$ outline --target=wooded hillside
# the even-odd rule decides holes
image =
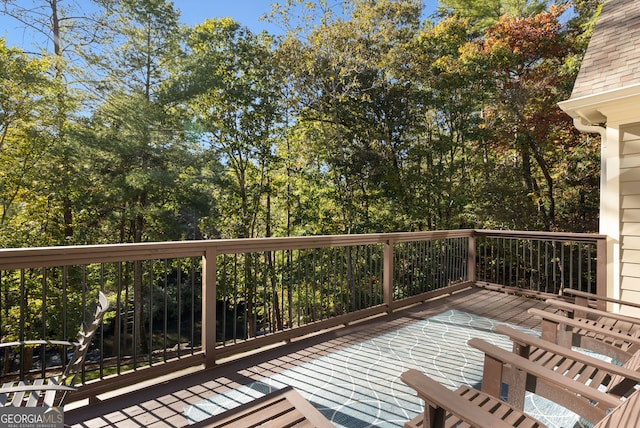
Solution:
[[[191,28],[180,24],[177,6],[168,0],[37,0],[1,0],[0,12],[38,32],[43,49],[9,46],[0,38],[0,248],[215,238],[281,236],[477,228],[583,231],[597,231],[600,156],[599,138],[578,133],[556,103],[569,98],[598,8],[598,1],[447,0],[442,2],[439,14],[424,19],[421,0],[346,0],[342,2],[279,2],[268,18],[283,27],[282,34],[253,33],[230,18],[205,21]]]

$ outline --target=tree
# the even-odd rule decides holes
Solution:
[[[103,100],[90,119],[90,127],[84,131],[85,140],[93,155],[91,169],[102,172],[93,176],[95,186],[100,189],[102,220],[118,242],[138,242],[186,238],[185,228],[179,222],[181,210],[190,208],[179,206],[191,200],[177,193],[194,182],[187,173],[197,157],[194,147],[171,110],[171,99],[166,98],[164,86],[176,57],[180,58],[178,12],[174,10],[172,2],[161,0],[134,1],[122,0],[109,5],[113,24],[117,31],[100,53],[91,59],[100,67],[103,78],[98,88],[104,91]],[[146,327],[144,302],[150,273],[143,270],[142,262],[136,261],[125,274],[131,278],[133,295],[135,296],[133,336],[135,345],[148,352],[148,331]]]
[[[470,49],[469,60],[475,61],[487,71],[486,79],[493,85],[492,96],[484,107],[484,121],[487,128],[492,130],[493,150],[497,155],[491,163],[493,169],[507,173],[504,178],[513,180],[512,165],[520,169],[516,175],[523,186],[517,191],[519,203],[525,203],[519,212],[509,212],[510,218],[526,219],[529,212],[536,216],[525,222],[530,226],[549,230],[557,228],[557,190],[558,165],[562,165],[567,145],[572,146],[578,142],[566,129],[571,129],[570,119],[560,111],[556,104],[570,95],[562,89],[568,87],[563,83],[572,77],[564,66],[569,50],[559,19],[565,8],[552,7],[549,12],[544,12],[529,18],[517,18],[504,16],[492,27],[487,30],[483,39]],[[510,158],[512,153],[516,155],[515,165]],[[503,194],[504,188],[496,196]]]
[[[574,15],[560,15],[561,8],[535,14],[550,1],[443,2],[455,16],[441,15],[438,22],[421,22],[421,2],[413,0],[391,1],[352,0],[335,4],[322,0],[307,2],[291,0],[275,6],[273,19],[279,19],[288,32],[280,38],[253,34],[231,20],[213,20],[191,29],[181,28],[172,1],[99,0],[100,17],[81,11],[84,4],[70,0],[41,0],[35,3],[44,20],[28,15],[25,0],[2,0],[3,9],[29,27],[41,30],[52,53],[48,59],[52,97],[46,127],[37,128],[50,166],[21,184],[35,195],[19,212],[38,221],[29,223],[42,244],[146,241],[190,237],[242,237],[490,226],[554,229],[568,219],[576,200],[568,200],[570,178],[562,173],[584,147],[554,103],[567,97],[584,48],[583,35],[598,1],[578,0]],[[585,205],[591,205],[588,161],[579,174]],[[490,17],[492,26],[469,27]],[[94,44],[100,29],[104,44]],[[582,154],[591,159],[591,145]],[[80,73],[77,64],[93,74]]]
[[[182,69],[182,76],[178,75],[175,79],[182,88],[188,115],[198,124],[209,147],[207,157],[213,160],[219,159],[227,168],[216,196],[230,213],[217,227],[225,237],[250,237],[270,235],[271,221],[259,220],[262,215],[269,217],[269,201],[273,193],[273,173],[277,170],[278,156],[275,145],[283,125],[280,94],[281,76],[272,58],[271,39],[262,35],[256,36],[229,18],[218,20],[209,20],[193,29],[187,38],[188,54]]]
[[[442,0],[440,10],[446,14],[454,14],[463,19],[468,18],[472,27],[477,31],[481,31],[495,24],[503,17],[531,17],[544,11],[550,2],[549,0]],[[567,1],[561,1],[563,4]]]
[[[472,169],[484,151],[474,147],[474,142],[482,141],[481,131],[478,126],[480,119],[479,114],[485,94],[482,74],[464,60],[463,51],[473,37],[469,27],[469,20],[450,16],[433,25],[425,25],[416,39],[412,52],[413,79],[420,87],[423,109],[422,124],[411,154],[413,160],[411,187],[411,194],[417,195],[420,202],[415,204],[415,218],[423,217],[423,225],[431,229],[466,227],[476,224],[467,213],[472,191],[478,178]]]
[[[80,2],[73,0],[40,0],[28,3],[20,0],[2,0],[2,12],[17,21],[34,40],[36,51],[31,54],[35,56],[49,55],[50,72],[55,82],[56,97],[52,101],[51,116],[54,120],[55,128],[50,134],[51,140],[48,153],[49,165],[42,173],[47,175],[32,190],[46,199],[46,205],[41,207],[46,213],[47,218],[43,221],[48,228],[47,240],[40,245],[82,242],[82,238],[76,235],[74,229],[74,213],[82,203],[76,198],[78,189],[84,185],[80,182],[82,175],[75,167],[78,163],[77,153],[78,147],[73,138],[74,123],[84,92],[79,91],[79,87],[84,80],[83,74],[84,54],[99,38],[104,24],[98,12],[90,14],[84,12]]]
[[[33,189],[46,183],[42,171],[48,163],[51,150],[52,138],[55,128],[53,120],[56,85],[49,77],[50,62],[46,59],[31,58],[16,48],[7,48],[4,39],[0,39],[0,227],[0,247],[17,247],[27,245],[38,245],[51,240],[41,237],[46,234],[47,219],[43,212],[35,208],[44,206],[43,193],[34,194]]]
[[[88,133],[87,143],[95,149],[99,159],[104,159],[109,165],[97,165],[93,167],[109,168],[103,175],[110,189],[105,196],[111,196],[107,206],[116,207],[118,242],[141,242],[149,240],[172,239],[180,236],[173,215],[176,209],[176,183],[179,172],[192,158],[188,155],[191,143],[184,138],[179,122],[169,109],[171,100],[164,99],[163,84],[169,76],[169,69],[175,57],[179,55],[179,34],[178,15],[171,2],[162,0],[134,1],[123,0],[112,5],[113,23],[119,31],[108,42],[112,49],[106,48],[93,58],[104,77],[96,89],[101,90],[103,102],[92,117],[91,128],[98,131],[95,136]]]
[[[333,220],[335,232],[351,233],[405,228],[407,221],[404,215],[410,197],[403,186],[406,151],[411,137],[411,130],[415,123],[417,98],[405,70],[410,43],[419,26],[421,3],[413,1],[384,2],[346,1],[346,9],[351,15],[351,20],[343,20],[323,2],[318,2],[318,15],[314,22],[321,23],[310,29],[304,40],[290,34],[279,49],[279,57],[289,73],[296,103],[297,128],[309,130],[298,135],[314,135],[313,147],[318,157],[317,163],[327,170],[330,177],[329,185],[339,214]]]
[[[205,150],[203,156],[210,165],[221,165],[224,170],[210,186],[212,198],[225,208],[226,216],[209,216],[209,226],[222,237],[243,238],[272,235],[272,199],[278,193],[275,188],[280,161],[277,146],[282,126],[281,74],[273,59],[270,38],[263,34],[256,36],[229,18],[217,20],[207,20],[188,33],[186,40],[186,59],[172,78],[173,92],[180,94],[185,117],[192,121],[202,131],[201,140]],[[259,297],[254,294],[262,273],[255,271],[254,256],[247,253],[244,257],[243,281],[249,285],[243,304],[251,314]],[[246,319],[249,333],[255,334],[255,324]],[[273,261],[268,253],[267,264],[272,267]],[[279,308],[274,304],[273,310],[277,315]],[[269,275],[276,275],[271,267]]]

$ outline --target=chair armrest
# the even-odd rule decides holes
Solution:
[[[14,393],[19,392],[42,391],[52,390],[61,391],[74,391],[78,388],[65,385],[47,384],[43,384],[41,385],[26,385],[8,386],[4,386],[0,387],[0,395],[3,394]]]
[[[608,318],[614,320],[631,323],[632,324],[640,324],[640,319],[635,317],[599,310],[554,299],[546,299],[544,302],[560,309],[570,312],[584,312],[582,313],[593,315],[600,318]]]
[[[29,340],[25,341],[18,341],[12,342],[0,343],[0,348],[8,347],[27,346],[43,345],[47,345],[54,346],[52,345],[61,346],[78,346],[77,342],[64,341],[54,340]]]
[[[563,289],[564,293],[590,300],[600,301],[605,302],[617,304],[636,308],[640,308],[640,303],[622,300],[608,297],[573,289]]]
[[[604,371],[611,374],[615,374],[640,382],[640,372],[599,359],[550,342],[533,336],[504,325],[500,325],[496,328],[496,332],[509,336],[512,341],[519,344],[540,348],[553,353]]]
[[[416,391],[418,396],[426,402],[428,406],[440,408],[455,415],[472,426],[481,427],[504,428],[513,427],[499,418],[472,405],[465,399],[419,371],[414,369],[410,369],[401,375],[401,380]]]
[[[625,334],[618,333],[605,328],[600,327],[561,315],[534,308],[532,308],[527,311],[532,315],[540,317],[544,320],[551,321],[558,324],[565,325],[605,336],[609,338],[628,342],[629,344],[640,345],[640,338],[638,338]]]
[[[478,338],[472,338],[467,343],[471,346],[485,353],[485,361],[487,356],[503,364],[507,364],[514,368],[522,371],[534,377],[539,381],[547,382],[560,390],[567,390],[575,394],[596,402],[609,408],[614,408],[622,402],[613,396],[597,390],[532,362],[527,359],[516,354],[498,347]]]

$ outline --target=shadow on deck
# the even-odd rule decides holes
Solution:
[[[80,427],[182,427],[205,416],[207,412],[213,412],[289,384],[303,391],[307,398],[337,425],[351,427],[376,425],[399,426],[419,412],[420,404],[414,392],[406,388],[398,378],[400,373],[409,368],[433,367],[452,388],[458,377],[471,385],[481,379],[481,361],[468,361],[466,356],[453,355],[444,344],[464,345],[469,336],[487,333],[496,323],[507,323],[528,330],[539,330],[539,320],[529,315],[527,310],[533,307],[544,309],[548,306],[539,300],[474,287],[455,294],[426,302],[386,316],[382,316],[339,329],[335,329],[251,355],[237,357],[208,370],[196,369],[170,375],[153,383],[139,385],[137,390],[125,390],[99,397],[101,401],[89,405],[73,403],[65,409],[65,424]],[[450,330],[448,320],[464,324],[469,329],[463,332]],[[444,322],[437,325],[437,315],[444,317]],[[322,367],[320,375],[316,367]]]

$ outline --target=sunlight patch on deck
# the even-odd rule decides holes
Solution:
[[[506,325],[538,336],[535,331],[456,310],[450,310],[399,329],[342,349],[274,375],[209,398],[185,408],[185,415],[191,424],[287,386],[292,386],[338,427],[400,427],[424,408],[413,390],[400,381],[400,374],[411,368],[420,370],[452,389],[464,384],[479,388],[482,379],[483,353],[466,345],[469,338],[478,337],[511,352],[512,342],[505,336],[495,333],[497,325]],[[573,427],[579,419],[576,415],[527,393],[525,411],[550,427]]]

